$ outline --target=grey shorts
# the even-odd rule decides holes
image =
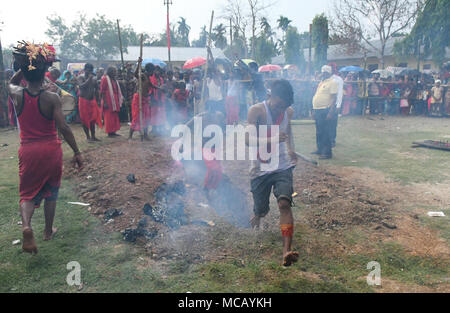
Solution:
[[[251,191],[253,195],[254,205],[254,215],[260,217],[264,217],[270,212],[270,197],[273,187],[273,192],[277,200],[277,201],[286,200],[292,205],[293,183],[293,168],[290,169],[258,177],[252,180],[251,181]]]

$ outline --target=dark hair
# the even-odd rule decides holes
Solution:
[[[115,70],[117,74],[117,68],[116,68],[113,66],[109,66],[107,69],[106,73],[109,77],[111,73],[112,74],[113,71]]]
[[[147,63],[145,66],[145,72],[149,73],[153,73],[154,69],[155,71],[155,66],[151,63]]]
[[[86,71],[88,70],[92,71],[94,70],[94,66],[92,64],[88,63],[86,63],[84,67],[85,72]]]
[[[181,81],[177,83],[178,87],[177,85],[177,89],[181,89],[182,90],[186,89],[186,83],[183,81]]]
[[[282,79],[281,80],[277,80],[272,83],[271,90],[271,96],[274,97],[278,97],[281,99],[289,106],[293,104],[294,94],[292,86],[289,81]]]

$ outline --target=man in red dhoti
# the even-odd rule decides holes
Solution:
[[[95,127],[96,123],[101,129],[103,127],[102,122],[100,109],[99,109],[95,95],[97,87],[97,81],[93,73],[94,68],[92,64],[87,63],[84,68],[85,76],[78,76],[78,81],[80,89],[79,100],[79,113],[83,128],[87,138],[88,142],[92,142],[99,141],[95,136]]]
[[[123,98],[121,90],[119,85],[116,79],[117,72],[116,68],[111,66],[107,69],[107,73],[102,78],[100,88],[100,92],[102,104],[102,114],[103,112],[105,130],[109,137],[121,136],[115,133],[120,129],[119,113],[123,102]]]
[[[150,99],[149,92],[151,84],[148,75],[152,73],[147,72],[148,67],[146,65],[146,70],[141,74],[142,86],[142,100],[141,104],[142,110],[142,127],[140,125],[141,121],[139,101],[139,92],[136,92],[134,95],[131,108],[132,110],[132,121],[130,129],[129,139],[133,139],[132,138],[134,131],[138,131],[142,133],[142,129],[143,127],[143,133],[144,139],[149,140],[148,135],[148,127],[150,123]],[[135,77],[139,80],[138,67],[135,73]],[[142,63],[142,59],[139,59],[138,63]]]
[[[158,134],[162,134],[166,123],[166,113],[164,101],[164,94],[160,87],[163,85],[163,79],[161,76],[161,70],[157,65],[155,68],[154,74],[150,77],[150,81],[152,85],[150,89],[151,103],[152,103],[150,115],[151,115],[150,122],[152,126],[152,132],[156,132]]]
[[[39,207],[43,199],[45,199],[44,208],[45,219],[44,240],[51,240],[56,231],[53,225],[57,198],[62,176],[62,155],[61,142],[58,137],[56,127],[75,153],[72,162],[82,168],[82,159],[75,140],[70,128],[65,121],[61,108],[61,101],[58,95],[43,88],[44,76],[47,70],[55,60],[54,48],[46,44],[38,45],[23,42],[16,46],[14,54],[15,62],[20,66],[20,70],[13,76],[8,86],[8,90],[13,102],[18,121],[20,132],[19,167],[20,184],[19,188],[20,194],[20,211],[22,218],[23,241],[22,250],[28,253],[37,253],[37,248],[31,226],[31,221],[35,208]],[[23,76],[27,82],[27,87],[20,87]]]

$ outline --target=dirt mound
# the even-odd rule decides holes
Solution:
[[[341,229],[350,226],[361,225],[391,228],[396,228],[392,223],[392,218],[388,202],[377,196],[361,186],[356,186],[336,175],[325,170],[325,169],[302,164],[296,169],[294,182],[295,190],[300,194],[296,201],[305,205],[306,209],[305,215],[310,225],[314,228],[322,230],[330,230]]]

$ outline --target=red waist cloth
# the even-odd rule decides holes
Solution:
[[[79,110],[80,118],[84,126],[90,128],[91,123],[95,123],[101,128],[103,127],[100,110],[98,106],[97,102],[95,98],[91,100],[85,99],[81,97],[79,99]]]
[[[102,112],[104,120],[104,128],[106,133],[109,134],[117,132],[120,128],[121,127],[119,117],[119,112],[114,111],[113,112],[112,107],[108,107],[108,109],[106,109],[102,107]]]
[[[62,171],[63,166],[61,142],[58,140],[48,140],[46,141],[30,142],[22,144],[19,149],[19,172],[20,182],[19,186],[20,198],[20,202],[31,201],[42,191],[42,198],[48,198],[51,194],[50,188],[59,188],[61,183]]]
[[[133,98],[132,105],[132,120],[131,129],[135,131],[140,131],[141,127],[140,126],[140,121],[139,100],[139,94],[135,93]],[[150,118],[149,97],[143,97],[142,100],[142,121],[145,129],[149,126],[150,120]]]
[[[226,116],[227,125],[231,125],[238,122],[239,120],[239,105],[237,97],[232,96],[228,96],[227,95],[225,104]]]
[[[222,179],[222,172],[223,172],[221,163],[219,160],[213,159],[214,155],[213,149],[203,148],[202,152],[203,156],[203,160],[207,168],[207,172],[204,181],[204,187],[209,190],[213,189],[217,189],[219,184]]]

